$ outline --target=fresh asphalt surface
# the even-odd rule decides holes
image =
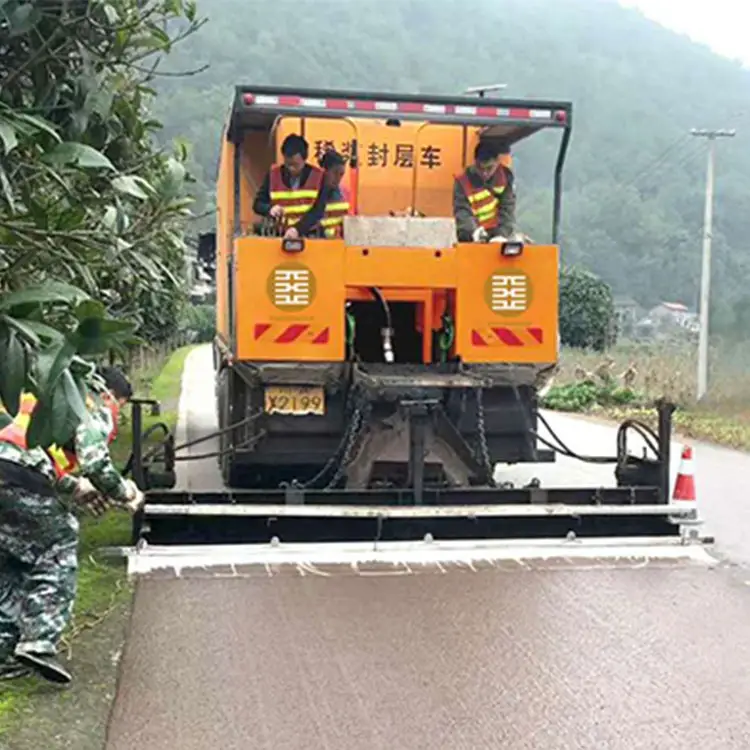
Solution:
[[[180,577],[160,570],[140,580],[118,696],[112,715],[107,750],[317,749],[452,750],[491,748],[557,750],[624,748],[746,750],[750,745],[750,575],[750,510],[746,491],[750,455],[694,443],[696,482],[705,531],[717,537],[716,553],[738,567],[681,562],[578,564],[565,561],[404,566],[254,566],[187,571]],[[211,353],[207,346],[191,353],[185,371],[185,439],[215,430]],[[560,459],[555,465],[498,471],[498,477],[520,482],[536,475],[544,485],[603,486],[614,484],[611,468]],[[616,431],[610,426],[552,414],[553,429],[579,454],[613,454]],[[192,464],[180,482],[193,489],[215,489],[221,485],[214,459]],[[681,443],[674,443],[672,469],[676,474]]]

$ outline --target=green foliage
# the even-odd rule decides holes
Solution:
[[[63,444],[73,436],[76,426],[85,416],[86,377],[90,374],[91,366],[81,359],[81,355],[91,356],[120,349],[133,342],[134,324],[106,317],[105,307],[78,288],[60,283],[51,283],[43,287],[31,287],[0,296],[0,401],[10,414],[17,413],[22,392],[34,393],[38,401],[33,414],[27,437],[30,447]]]
[[[560,276],[559,309],[559,322],[561,342],[565,346],[602,351],[615,342],[615,314],[612,294],[609,285],[588,271],[575,267],[562,269]]]
[[[186,313],[184,327],[193,334],[195,343],[203,343],[213,341],[216,331],[216,309],[215,305],[203,304],[189,307]]]
[[[590,379],[584,381],[557,386],[553,386],[541,400],[543,408],[562,411],[575,412],[585,412],[595,406],[608,407],[629,405],[638,403],[642,400],[638,393],[629,388],[618,385],[614,380],[604,383],[597,383]]]
[[[170,153],[154,144],[153,136],[161,126],[150,111],[154,92],[149,86],[163,54],[201,25],[190,0],[123,0],[53,3],[42,0],[8,0],[0,4],[0,29],[7,28],[0,67],[0,293],[22,289],[33,282],[65,281],[100,299],[111,316],[136,322],[139,334],[154,342],[172,337],[186,296],[184,230],[191,213],[185,150],[179,143]]]
[[[164,53],[200,26],[192,0],[91,0],[53,4],[45,0],[3,0],[0,4],[0,31],[3,53],[0,57],[0,364],[0,398],[9,412],[16,413],[23,389],[36,395],[38,401],[27,437],[31,446],[66,443],[85,414],[85,379],[92,368],[82,359],[120,350],[136,342],[135,333],[156,343],[174,335],[186,295],[184,234],[191,200],[187,193],[186,149],[178,143],[171,154],[156,145],[152,136],[160,126],[149,110],[154,94],[149,85]]]

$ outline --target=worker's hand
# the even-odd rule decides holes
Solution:
[[[96,517],[103,515],[112,505],[94,486],[87,478],[83,477],[78,480],[76,488],[73,492],[73,498],[77,506],[89,512]]]
[[[294,227],[289,227],[286,231],[283,236],[284,239],[299,239],[299,234],[298,230]]]
[[[478,227],[472,234],[472,238],[473,242],[480,243],[487,242],[488,238],[488,234],[486,230],[482,227]]]
[[[127,497],[126,507],[131,513],[135,513],[137,511],[143,506],[145,499],[143,492],[138,487],[134,481],[130,479],[126,479],[125,481]]]
[[[269,216],[275,219],[281,218],[284,212],[282,205],[273,205],[269,212]]]
[[[488,241],[495,243],[499,243],[501,244],[507,242],[508,240],[509,239],[502,235],[497,235],[493,237]]]

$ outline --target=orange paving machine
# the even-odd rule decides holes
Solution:
[[[572,455],[554,438],[541,438],[538,394],[558,361],[558,277],[562,171],[571,133],[572,105],[564,102],[510,101],[482,96],[419,96],[238,86],[221,142],[217,184],[216,232],[201,238],[201,253],[216,259],[217,330],[214,353],[223,491],[193,492],[162,486],[136,446],[136,474],[148,490],[146,507],[136,523],[136,538],[153,543],[188,541],[246,542],[448,538],[508,538],[622,535],[676,535],[675,510],[669,503],[669,441],[671,406],[661,407],[659,435],[637,425],[655,452],[653,460],[627,456],[622,438],[616,464],[616,488],[542,488],[536,480],[519,487],[495,482],[495,465],[552,462],[556,452]],[[459,242],[453,215],[453,180],[470,164],[480,136],[510,155],[515,144],[541,131],[556,131],[562,136],[554,168],[551,242]],[[311,163],[331,147],[346,158],[345,184],[351,207],[338,237],[284,238],[276,225],[253,213],[254,198],[271,166],[282,162],[281,145],[289,134],[301,134],[309,144]],[[172,443],[165,459],[172,476],[175,456]]]

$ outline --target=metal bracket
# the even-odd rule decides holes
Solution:
[[[426,437],[427,427],[434,409],[439,405],[438,399],[425,399],[423,400],[405,400],[400,402],[400,406],[406,413],[409,424],[409,462],[407,486],[412,487],[414,495],[414,504],[418,506],[423,504],[424,480],[424,470],[426,447]]]
[[[305,495],[304,488],[295,484],[291,484],[284,487],[284,500],[286,505],[304,505],[305,501],[304,496]]]

